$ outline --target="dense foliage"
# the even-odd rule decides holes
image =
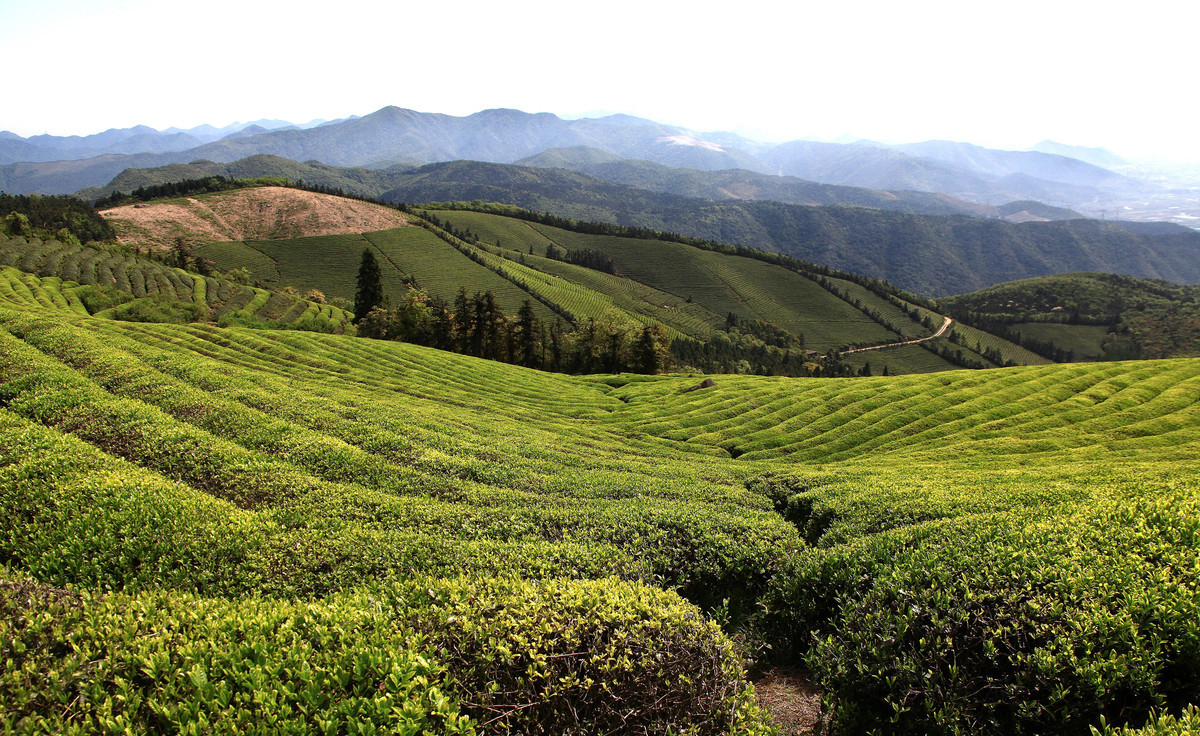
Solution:
[[[111,225],[84,201],[67,196],[9,195],[0,191],[0,235],[69,241],[77,244],[113,240],[115,235]]]
[[[661,327],[643,326],[639,333],[628,322],[602,322],[590,318],[572,330],[559,318],[547,327],[536,315],[531,300],[526,300],[515,316],[506,315],[491,292],[477,292],[470,298],[462,289],[451,304],[439,299],[430,299],[421,291],[412,287],[398,305],[374,307],[359,324],[357,334],[362,337],[410,342],[452,352],[562,373],[656,373],[671,368],[665,331]]]
[[[938,305],[957,318],[1020,343],[1041,354],[1061,362],[1093,356],[1112,360],[1200,355],[1200,287],[1126,277],[1113,274],[1085,273],[1036,278],[999,285],[981,291],[939,300]],[[1091,344],[1079,344],[1074,333],[1091,336]],[[1076,327],[1101,327],[1097,330],[1080,330]]]

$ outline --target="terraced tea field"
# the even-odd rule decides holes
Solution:
[[[0,266],[4,267],[0,292],[0,299],[20,304],[52,306],[70,305],[76,312],[88,313],[78,296],[80,287],[92,286],[109,287],[131,295],[135,301],[149,298],[197,305],[202,314],[214,320],[227,318],[344,333],[353,317],[348,311],[329,305],[313,303],[297,297],[242,285],[228,280],[200,276],[156,261],[119,252],[79,246],[65,246],[59,242],[0,237]]]
[[[572,376],[544,373],[410,345],[309,332],[111,321],[84,314],[66,282],[5,268],[0,284],[0,609],[0,718],[6,732],[489,733],[770,733],[747,676],[746,659],[803,666],[823,692],[830,733],[1086,733],[1103,723],[1140,727],[1160,711],[1178,714],[1200,691],[1200,359],[1059,365],[853,379],[790,379],[720,375],[712,387],[690,391],[704,376]]]

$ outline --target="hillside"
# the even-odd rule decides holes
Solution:
[[[705,239],[773,251],[825,266],[885,280],[922,295],[939,296],[1026,277],[1083,270],[1108,272],[1187,283],[1200,281],[1200,232],[1161,222],[1156,229],[1139,229],[1118,223],[1093,220],[1015,223],[958,216],[915,215],[849,206],[808,207],[763,201],[709,202],[588,181],[581,173],[468,162],[429,165],[413,171],[406,182],[382,196],[395,202],[472,201],[498,202],[572,218],[648,227]]]
[[[684,172],[670,175],[694,196],[683,196],[613,183],[578,172],[463,161],[371,172],[360,169],[342,169],[265,157],[228,166],[204,163],[121,175],[126,191],[180,176],[279,176],[386,199],[393,202],[470,201],[498,202],[575,219],[640,226],[782,253],[825,266],[883,279],[921,295],[940,296],[1022,278],[1086,270],[1189,283],[1200,281],[1200,232],[1166,223],[1146,224],[1084,220],[1043,222],[1071,217],[1072,212],[1027,201],[1003,208],[1003,215],[1027,222],[1013,223],[972,217],[911,214],[844,205],[812,207],[760,200],[730,199],[711,201],[697,198],[722,181],[736,188],[746,176],[755,187],[762,181],[751,174]],[[944,210],[946,200],[914,193],[901,208]],[[669,171],[650,167],[655,178]]]
[[[478,732],[769,734],[746,673],[744,656],[805,668],[825,694],[829,733],[1084,733],[1103,722],[1141,727],[1158,707],[1177,712],[1199,692],[1197,640],[1200,494],[1193,461],[1200,449],[1200,371],[1195,360],[1051,366],[885,378],[815,379],[716,376],[713,387],[692,391],[700,376],[567,376],[534,371],[403,344],[334,335],[193,325],[149,325],[97,319],[54,304],[10,300],[0,291],[0,516],[3,520],[0,636],[10,665],[0,679],[5,724],[47,733],[80,729],[278,731]]]
[[[351,233],[400,227],[406,224],[404,216],[395,210],[357,200],[305,191],[289,187],[268,186],[242,189],[205,196],[127,205],[106,210],[101,213],[117,229],[119,242],[134,246],[168,248],[180,237],[189,242],[254,239],[274,239]]]
[[[1042,342],[1049,350],[1069,352],[1074,360],[1118,359],[1136,357],[1156,358],[1200,356],[1200,287],[1096,273],[1077,273],[1005,283],[972,293],[938,300],[938,304],[952,314],[1016,340],[1018,332],[1024,342]]]
[[[808,266],[790,268],[722,246],[725,251],[663,240],[605,235],[571,230],[525,219],[533,214],[516,210],[511,215],[455,210],[415,211],[424,215],[424,227],[320,238],[212,243],[197,250],[221,269],[244,268],[264,283],[306,290],[315,287],[331,297],[352,298],[361,251],[369,247],[382,265],[384,289],[394,304],[402,300],[408,284],[415,284],[433,298],[452,303],[458,292],[492,291],[501,310],[514,315],[524,300],[531,300],[540,320],[564,319],[577,329],[590,321],[632,329],[660,325],[671,339],[701,341],[711,346],[700,356],[681,344],[674,346],[683,365],[708,365],[710,370],[722,370],[707,360],[717,360],[729,371],[752,351],[766,361],[763,329],[790,334],[793,346],[780,345],[778,361],[791,351],[798,367],[806,355],[857,346],[897,343],[931,334],[943,317],[924,313],[880,285],[867,287]],[[968,327],[958,327],[943,338],[924,345],[845,355],[846,362],[858,369],[870,363],[875,371],[900,373],[1045,362],[1043,358],[992,336],[964,338]],[[569,262],[576,254],[601,253],[611,273]],[[772,358],[762,368],[786,370]],[[720,359],[710,353],[719,346]]]

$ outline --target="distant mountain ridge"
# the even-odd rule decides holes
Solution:
[[[302,126],[280,125],[283,121],[259,121],[238,126],[236,130],[200,126],[190,129],[111,131],[78,139],[41,140],[0,137],[0,187],[11,192],[65,193],[104,184],[125,168],[155,166],[201,160],[230,162],[261,154],[330,165],[381,168],[456,160],[514,163],[557,149],[590,148],[627,159],[710,172],[737,169],[767,175],[787,175],[822,184],[944,194],[989,206],[1013,200],[1036,200],[1058,206],[1093,205],[1096,211],[1117,191],[1136,189],[1141,183],[1081,160],[1039,151],[1001,151],[960,143],[937,141],[893,147],[865,142],[842,144],[799,141],[775,145],[751,141],[732,133],[702,133],[626,115],[566,120],[550,113],[528,113],[511,109],[491,109],[460,117],[389,106],[362,117]]]
[[[1001,216],[997,210],[946,195],[914,191],[883,191],[864,188],[822,184],[788,176],[772,176],[741,169],[708,172],[667,166],[647,161],[622,158],[599,149],[584,147],[549,149],[535,156],[517,161],[518,165],[570,169],[615,183],[680,196],[717,200],[771,200],[788,204],[819,205],[844,204],[923,214],[968,214],[978,216]]]
[[[248,131],[253,135],[278,129],[315,127],[326,122],[322,120],[314,120],[299,126],[286,121],[266,119],[243,123],[235,123],[219,128],[206,124],[187,129],[173,127],[162,131],[143,125],[120,129],[112,129],[86,136],[59,136],[44,134],[25,138],[7,131],[0,133],[0,163],[38,163],[77,160],[113,154],[171,153],[192,149],[232,135],[246,136]]]

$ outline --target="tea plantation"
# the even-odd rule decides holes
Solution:
[[[404,344],[305,331],[115,321],[88,314],[67,282],[8,267],[0,282],[0,722],[3,733],[767,734],[774,728],[756,700],[747,669],[775,662],[803,667],[824,692],[826,727],[833,734],[1013,734],[1184,733],[1195,726],[1200,679],[1200,359],[1057,365],[854,379],[791,379],[722,375],[712,387],[689,391],[703,376],[573,376],[545,373]]]

